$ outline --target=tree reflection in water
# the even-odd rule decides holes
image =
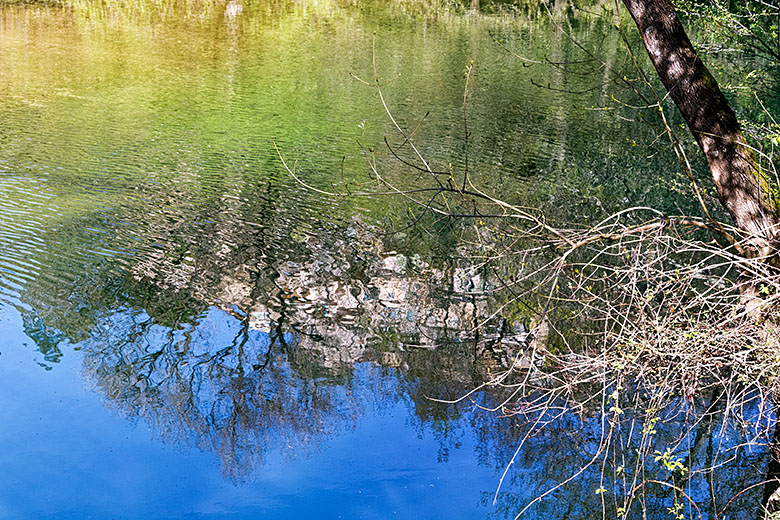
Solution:
[[[358,400],[347,398],[347,388],[298,375],[284,358],[291,338],[249,328],[246,322],[213,307],[190,325],[172,329],[158,325],[145,313],[123,310],[108,316],[97,325],[101,332],[82,344],[85,354],[84,372],[113,406],[129,417],[145,419],[158,431],[164,440],[192,444],[217,453],[222,461],[225,474],[233,479],[241,479],[251,474],[262,460],[267,447],[275,447],[292,452],[304,452],[316,445],[318,438],[354,424],[360,406]]]
[[[490,276],[456,263],[436,268],[418,257],[389,251],[355,222],[344,237],[324,244],[325,238],[304,237],[295,256],[287,254],[250,264],[219,253],[200,256],[197,261],[150,254],[129,270],[119,293],[126,303],[96,317],[88,338],[77,344],[84,354],[84,375],[122,416],[145,421],[167,442],[195,446],[219,454],[225,475],[236,482],[252,477],[270,449],[296,456],[317,450],[329,437],[356,427],[367,408],[376,409],[407,402],[416,428],[433,430],[441,443],[440,459],[445,460],[460,428],[472,429],[479,441],[479,461],[496,469],[496,485],[505,466],[513,460],[498,494],[497,517],[511,517],[536,498],[545,496],[527,511],[532,518],[580,518],[646,514],[651,518],[664,518],[673,510],[690,517],[711,518],[742,490],[762,480],[767,465],[766,448],[749,443],[755,432],[737,430],[718,410],[722,404],[713,397],[679,401],[650,420],[644,411],[651,401],[635,394],[633,406],[618,418],[603,405],[613,388],[597,388],[578,403],[570,398],[539,409],[516,397],[503,407],[504,416],[475,408],[500,408],[513,389],[495,385],[451,406],[429,399],[456,399],[511,363],[527,340],[524,326],[502,323],[495,334],[473,337],[470,327],[493,312],[484,290],[492,285]],[[756,512],[762,488],[756,487],[730,502],[727,513],[741,517]],[[38,345],[50,361],[57,361],[59,335],[42,333],[28,313],[29,331],[38,330]],[[745,414],[757,426],[767,422],[757,399]],[[532,364],[517,372],[518,377],[538,376],[541,367]],[[654,427],[652,447],[640,433]],[[485,489],[482,500],[490,506],[494,493]],[[550,495],[544,493],[563,482],[567,483]],[[676,474],[670,461],[686,468]],[[182,301],[192,302],[187,311],[180,308]],[[657,454],[637,457],[637,450]],[[630,495],[636,499],[622,512]]]
[[[285,259],[276,265],[226,267],[224,254],[203,259],[197,268],[164,255],[149,255],[135,266],[125,288],[133,291],[134,303],[143,302],[146,310],[125,306],[98,318],[88,339],[78,344],[85,356],[84,373],[123,415],[148,421],[165,440],[194,444],[220,454],[226,476],[240,480],[252,474],[269,447],[295,454],[314,450],[321,439],[354,426],[364,406],[380,407],[403,398],[416,381],[386,376],[408,371],[409,349],[427,352],[439,345],[455,345],[463,334],[462,325],[473,322],[476,311],[486,306],[457,286],[442,284],[448,276],[417,259],[398,254],[374,254],[370,263],[366,251],[355,250],[344,241],[337,241],[335,255],[310,236],[303,243],[310,248],[312,259]],[[176,308],[183,293],[208,307],[193,318],[176,323],[169,311]],[[459,392],[478,381],[477,374],[454,378],[432,372],[431,379],[438,377]],[[385,367],[385,374],[374,374],[369,381],[359,381],[355,367],[366,362]],[[430,412],[430,403],[420,396],[421,414]],[[441,373],[449,363],[439,361],[438,369]],[[409,276],[417,268],[419,276]]]

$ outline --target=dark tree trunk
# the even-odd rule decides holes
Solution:
[[[759,177],[754,156],[747,147],[737,119],[713,77],[696,53],[678,17],[670,0],[623,0],[639,30],[646,49],[661,81],[668,91],[698,143],[706,158],[721,202],[733,218],[736,226],[748,236],[747,243],[753,254],[768,254],[775,251],[780,233],[777,215],[765,192],[764,183]]]

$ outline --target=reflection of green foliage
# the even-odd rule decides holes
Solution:
[[[752,145],[769,153],[780,139],[776,127],[777,115],[780,111],[780,73],[780,6],[776,3],[753,0],[735,2],[724,0],[688,0],[679,3],[693,28],[692,35],[702,51],[709,53],[707,57],[708,64],[727,93],[738,100],[737,111],[746,134],[752,141]]]
[[[62,352],[59,346],[60,342],[64,339],[64,335],[59,331],[46,326],[40,318],[26,313],[23,317],[24,331],[26,335],[32,339],[35,343],[44,360],[48,363],[57,363],[62,356]]]
[[[46,7],[55,7],[61,5],[60,0],[0,0],[0,8],[7,6],[23,6]]]
[[[145,16],[89,17],[78,6],[71,10],[47,9],[44,16],[31,17],[24,8],[5,8],[1,83],[7,94],[1,104],[4,171],[24,172],[13,189],[4,189],[0,201],[26,201],[34,190],[47,197],[46,211],[28,204],[25,213],[6,213],[5,225],[17,232],[34,219],[46,244],[33,253],[43,272],[26,285],[29,298],[67,299],[73,284],[56,284],[62,273],[84,272],[78,279],[87,302],[103,301],[98,292],[109,290],[147,252],[160,247],[173,263],[199,257],[201,235],[218,232],[205,221],[219,221],[252,239],[238,240],[246,258],[274,251],[288,233],[300,237],[316,232],[314,218],[340,222],[357,207],[370,210],[375,217],[405,215],[406,201],[390,198],[330,200],[299,188],[282,170],[268,137],[274,135],[286,156],[299,160],[300,171],[307,181],[327,189],[343,180],[367,181],[366,168],[354,142],[365,120],[366,142],[378,143],[388,130],[373,90],[349,78],[348,72],[370,72],[371,29],[393,26],[377,43],[378,61],[384,74],[404,73],[404,77],[389,86],[387,94],[400,120],[413,122],[433,106],[434,113],[420,129],[419,145],[437,166],[449,163],[461,142],[462,65],[474,57],[478,66],[471,105],[471,167],[474,180],[493,193],[515,193],[533,203],[551,201],[556,185],[574,186],[587,167],[566,166],[566,180],[547,184],[535,178],[551,168],[537,148],[555,134],[562,155],[593,148],[584,137],[596,123],[567,126],[564,119],[581,112],[568,101],[542,89],[526,98],[516,77],[547,83],[552,72],[544,67],[528,70],[491,42],[487,30],[534,35],[534,47],[520,51],[543,55],[550,43],[549,23],[500,18],[454,18],[437,22],[423,32],[416,23],[384,9],[370,10],[334,4],[317,12],[295,2],[269,13],[269,4],[247,3],[241,16],[229,23],[220,13],[192,22],[185,16],[153,27]],[[396,244],[426,255],[451,257],[458,244],[461,223],[425,216],[428,232],[416,227]],[[378,146],[379,161],[391,180],[401,184],[413,178]],[[577,214],[586,214],[594,205],[578,196]],[[605,170],[602,178],[585,181],[595,189],[611,175]],[[89,317],[81,326],[73,323],[62,330],[88,330]],[[404,228],[410,221],[404,216],[392,225]],[[119,4],[100,7],[107,16]],[[559,191],[555,205],[565,196],[569,188]],[[442,41],[442,45],[428,45],[431,37]],[[562,81],[583,81],[576,75]],[[564,43],[564,55],[574,51]]]
[[[159,287],[145,281],[138,281],[127,279],[122,288],[125,297],[116,302],[120,305],[126,305],[131,308],[143,309],[153,318],[155,323],[167,327],[175,328],[184,323],[190,323],[196,316],[205,311],[207,305],[202,301],[192,297],[187,290],[181,291],[161,291]]]

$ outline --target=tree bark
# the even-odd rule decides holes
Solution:
[[[646,49],[661,81],[679,110],[706,157],[720,201],[732,217],[737,227],[746,234],[745,244],[754,255],[768,255],[776,252],[780,230],[778,216],[766,192],[765,183],[760,177],[755,158],[747,146],[736,116],[715,80],[695,51],[680,21],[670,0],[623,0],[639,30]]]

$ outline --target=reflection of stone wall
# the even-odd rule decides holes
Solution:
[[[298,348],[317,351],[323,366],[332,368],[378,357],[369,346],[390,340],[402,348],[433,348],[440,344],[469,336],[475,323],[487,316],[487,299],[480,291],[486,286],[482,276],[463,267],[435,268],[418,256],[409,257],[394,251],[385,251],[382,242],[367,234],[365,226],[355,224],[346,234],[350,239],[338,239],[326,244],[318,237],[308,236],[296,243],[295,260],[284,254],[274,265],[231,264],[219,239],[209,246],[214,255],[202,256],[198,263],[187,257],[177,262],[162,254],[148,255],[132,269],[136,280],[144,279],[166,290],[188,290],[195,298],[229,312],[247,313],[250,328],[268,333],[277,326],[299,333]],[[389,360],[395,360],[394,356],[383,356]]]

